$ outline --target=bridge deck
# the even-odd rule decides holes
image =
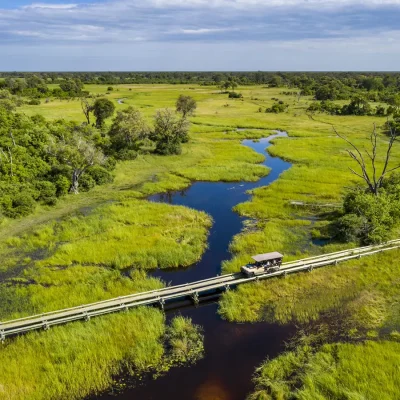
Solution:
[[[378,245],[361,247],[318,256],[310,257],[295,261],[283,263],[280,270],[272,273],[267,273],[251,277],[238,273],[223,275],[182,285],[173,286],[151,291],[129,295],[89,304],[17,319],[0,323],[0,341],[9,336],[39,329],[47,329],[52,326],[62,324],[81,319],[88,320],[92,317],[129,309],[136,306],[158,304],[162,307],[168,301],[190,297],[197,303],[200,296],[209,292],[221,290],[227,290],[232,286],[236,286],[243,283],[280,276],[284,276],[288,274],[321,267],[393,249],[400,247],[400,239]]]

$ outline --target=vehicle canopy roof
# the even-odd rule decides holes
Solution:
[[[267,261],[272,260],[279,259],[283,258],[283,255],[281,253],[277,252],[273,252],[269,253],[259,254],[251,257],[251,258],[257,262]]]

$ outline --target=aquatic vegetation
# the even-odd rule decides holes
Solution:
[[[19,221],[2,220],[0,228],[0,250],[3,260],[0,272],[6,283],[0,284],[0,294],[6,301],[1,304],[1,318],[28,314],[160,287],[161,281],[147,278],[144,269],[160,267],[186,265],[199,259],[206,245],[207,231],[212,221],[205,214],[180,207],[150,203],[142,198],[156,193],[184,189],[193,180],[227,181],[244,180],[254,181],[268,173],[268,169],[258,164],[264,157],[239,144],[243,138],[259,138],[278,128],[289,131],[290,138],[276,138],[269,150],[270,155],[292,161],[294,165],[270,186],[254,190],[252,200],[235,207],[241,215],[256,220],[232,241],[233,259],[223,264],[224,272],[238,271],[251,254],[273,250],[283,251],[286,260],[343,248],[343,244],[331,243],[322,247],[310,244],[311,238],[324,237],[333,209],[317,209],[320,203],[340,203],[347,186],[353,186],[357,181],[347,170],[349,164],[345,144],[334,136],[331,124],[362,146],[373,122],[383,124],[385,118],[319,115],[311,120],[305,113],[311,98],[281,94],[280,88],[242,87],[243,99],[229,99],[216,95],[214,87],[160,86],[122,86],[108,95],[110,99],[124,98],[124,104],[115,104],[118,110],[134,105],[142,111],[148,123],[156,108],[172,107],[179,93],[190,94],[198,103],[196,114],[192,116],[191,141],[182,145],[182,154],[162,157],[144,153],[136,159],[117,163],[114,182],[60,202],[54,208],[38,207],[36,213]],[[38,333],[11,340],[0,352],[0,362],[8,364],[7,375],[0,375],[0,385],[14,375],[12,388],[7,387],[6,399],[24,389],[32,397],[34,384],[47,385],[46,394],[57,398],[68,390],[76,399],[111,385],[112,376],[123,369],[139,372],[156,367],[163,371],[165,358],[162,342],[167,336],[171,341],[167,348],[175,360],[192,359],[191,348],[201,351],[199,340],[201,333],[186,320],[174,320],[175,332],[169,331],[160,312],[148,308],[146,318],[152,321],[152,332],[141,335],[141,310],[100,319],[89,324],[79,323],[57,328],[43,335]],[[396,331],[399,321],[396,261],[400,253],[393,252],[296,276],[243,286],[224,295],[219,312],[228,320],[247,321],[309,322],[341,306],[349,315],[347,332],[355,337],[376,334],[386,330]],[[64,117],[83,121],[79,101],[57,101],[25,108],[28,114],[39,112],[49,118]],[[289,105],[288,112],[278,114],[258,113],[257,109],[271,107],[276,96]],[[33,356],[47,337],[53,337],[35,365]],[[316,209],[292,205],[292,201],[314,202]],[[23,360],[23,374],[15,374],[17,363],[9,360]],[[90,368],[83,383],[83,364],[89,362]],[[77,364],[73,364],[75,351],[87,347],[78,356]],[[102,87],[88,86],[96,94]],[[133,272],[120,272],[132,266]],[[67,356],[57,358],[60,350]],[[90,329],[104,325],[104,330]],[[130,351],[139,352],[136,359]],[[127,318],[132,318],[132,328]]]
[[[135,376],[148,372],[155,373],[164,372],[176,365],[188,362],[195,362],[201,355],[203,347],[202,338],[197,326],[193,325],[190,320],[177,317],[171,321],[171,325],[166,328],[164,314],[158,310],[150,307],[143,307],[121,314],[114,314],[95,319],[89,322],[80,322],[62,327],[56,327],[46,332],[33,332],[6,342],[0,352],[0,400],[43,400],[60,398],[68,400],[84,398],[89,395],[104,391],[114,383],[113,378],[122,372]],[[182,344],[188,344],[187,349],[183,348]]]
[[[400,390],[400,376],[399,372],[400,358],[400,343],[386,341],[376,342],[368,341],[362,344],[342,343],[326,344],[315,352],[308,346],[299,347],[295,351],[287,352],[273,360],[267,360],[257,369],[254,381],[256,386],[254,391],[247,400],[257,400],[280,399],[284,400],[295,399],[303,400],[326,399],[338,400],[343,398],[352,399],[366,398],[372,400],[384,399],[391,400],[398,397]]]

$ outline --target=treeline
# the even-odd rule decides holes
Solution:
[[[386,101],[387,105],[379,104],[375,107],[373,107],[367,97],[362,95],[355,95],[351,100],[349,104],[341,105],[329,100],[324,100],[320,102],[316,101],[311,103],[307,110],[310,115],[321,112],[333,115],[355,115],[364,116],[368,115],[387,116],[392,116],[395,118],[399,118],[400,106],[400,94],[394,94],[387,97]]]
[[[300,89],[304,95],[315,95],[317,100],[329,100],[348,99],[357,92],[361,90],[369,94],[369,100],[383,100],[384,95],[400,89],[400,73],[360,72],[273,72],[255,71],[253,72],[78,72],[72,73],[68,72],[24,73],[17,72],[9,73],[0,73],[0,78],[18,80],[22,79],[31,84],[34,79],[40,79],[46,84],[60,84],[64,81],[78,81],[84,84],[103,84],[107,85],[130,84],[155,84],[159,83],[182,84],[191,84],[214,85],[218,86],[223,82],[234,80],[240,85],[266,85],[270,87],[284,87]]]
[[[63,120],[48,121],[39,115],[31,117],[11,111],[0,103],[0,213],[11,218],[27,215],[33,211],[37,204],[54,205],[59,197],[72,193],[89,190],[95,186],[110,182],[113,178],[112,173],[118,159],[123,160],[134,159],[142,149],[162,155],[181,153],[181,144],[188,141],[189,122],[187,118],[196,109],[196,103],[190,96],[180,96],[177,102],[175,111],[169,109],[159,110],[155,114],[153,127],[148,126],[139,110],[131,107],[119,112],[112,121],[110,128],[105,126],[105,120],[113,116],[116,107],[110,100],[103,98],[97,100],[86,110],[89,118],[93,113],[97,124],[80,124]]]
[[[9,106],[14,103],[14,106],[18,106],[26,102],[27,104],[37,105],[41,102],[35,100],[43,98],[56,97],[61,98],[82,97],[89,96],[89,92],[83,90],[84,86],[83,82],[79,78],[59,80],[58,87],[51,89],[48,88],[49,81],[37,74],[24,77],[15,78],[13,77],[7,77],[0,81],[0,99],[3,104],[7,102]],[[21,99],[22,97],[31,99],[29,100]]]

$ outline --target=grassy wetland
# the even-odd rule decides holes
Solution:
[[[161,287],[166,283],[148,276],[147,272],[159,268],[189,266],[200,259],[207,245],[207,236],[212,220],[206,213],[182,207],[148,202],[145,197],[156,193],[185,189],[193,181],[255,181],[270,171],[260,164],[264,157],[239,144],[242,139],[267,137],[275,128],[287,131],[290,138],[275,138],[268,153],[294,163],[272,185],[253,190],[251,200],[236,206],[235,211],[252,220],[231,242],[232,259],[223,264],[223,273],[236,272],[254,254],[274,250],[282,252],[287,260],[338,250],[356,244],[336,242],[330,235],[328,227],[337,209],[320,205],[340,205],[344,194],[359,181],[347,168],[353,165],[346,152],[348,145],[334,134],[332,126],[360,146],[367,145],[373,124],[382,127],[387,119],[377,116],[336,116],[321,114],[310,117],[305,111],[312,101],[311,97],[283,93],[285,89],[256,86],[238,87],[243,99],[229,99],[214,87],[190,85],[118,85],[110,94],[103,85],[86,85],[84,90],[110,98],[118,109],[137,106],[149,122],[156,108],[173,107],[176,99],[182,93],[193,97],[199,106],[191,118],[190,141],[184,144],[181,155],[160,156],[140,153],[136,160],[118,162],[114,173],[114,181],[85,193],[61,199],[54,207],[40,205],[32,215],[14,220],[3,217],[0,226],[0,250],[3,262],[0,268],[0,319],[4,320]],[[252,399],[327,398],[379,398],[378,387],[368,385],[367,366],[374,366],[381,382],[387,382],[388,394],[399,393],[397,362],[399,328],[400,272],[397,261],[400,257],[399,250],[303,274],[242,286],[225,294],[220,303],[219,313],[228,321],[294,323],[302,327],[313,326],[296,346],[275,359],[266,361],[257,371]],[[77,323],[8,340],[0,352],[0,399],[78,399],[106,389],[113,384],[113,377],[124,371],[134,375],[149,371],[158,372],[185,361],[195,361],[201,350],[199,329],[189,321],[175,318],[168,327],[160,310],[143,308],[94,320],[88,324]],[[54,100],[35,106],[24,105],[19,111],[31,115],[39,114],[48,119],[64,118],[84,123],[79,100]],[[279,98],[289,105],[287,112],[276,114],[257,111],[274,105],[272,98]],[[317,331],[325,333],[323,339],[303,343]],[[392,162],[400,160],[396,143]],[[384,151],[382,147],[377,157],[383,163]],[[381,133],[378,141],[385,143],[387,138]],[[335,371],[331,376],[324,372],[328,367]],[[317,245],[317,240],[323,240],[324,246]],[[304,202],[304,207],[291,202]],[[341,320],[340,326],[331,321]]]

